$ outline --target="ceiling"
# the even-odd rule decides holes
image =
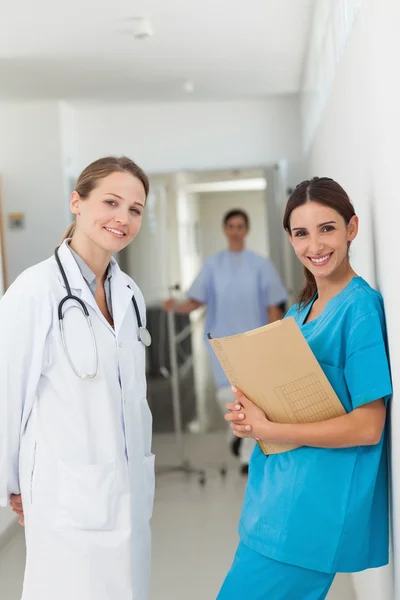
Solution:
[[[32,99],[39,98],[112,101],[223,100],[264,97],[268,95],[297,93],[300,85],[309,29],[315,0],[131,0],[63,0],[15,0],[0,4],[0,99]],[[131,32],[132,17],[150,17],[155,35],[144,40],[135,40]],[[188,80],[194,83],[194,93],[184,92],[183,83]]]

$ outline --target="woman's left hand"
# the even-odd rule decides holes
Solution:
[[[13,511],[14,512],[20,517],[19,522],[20,526],[24,526],[24,514],[21,494],[16,495],[11,493],[10,498],[10,505]]]
[[[225,416],[225,420],[229,422],[234,434],[238,437],[245,438],[253,438],[257,440],[261,439],[265,440],[268,439],[268,434],[269,428],[273,425],[267,418],[264,412],[258,407],[241,392],[235,388],[231,387],[236,397],[236,402],[227,404],[226,407],[229,411]]]

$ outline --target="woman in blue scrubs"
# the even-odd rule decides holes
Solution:
[[[324,422],[304,424],[277,424],[269,421],[261,410],[237,390],[235,403],[226,405],[229,411],[225,417],[238,437],[249,437],[267,441],[299,444],[299,449],[266,457],[257,446],[251,458],[249,477],[239,529],[240,543],[232,565],[217,600],[321,600],[326,598],[336,572],[353,572],[385,565],[388,561],[388,474],[385,426],[387,402],[392,392],[386,343],[385,321],[382,297],[354,272],[349,261],[349,249],[358,232],[358,219],[346,192],[333,179],[315,178],[299,184],[289,199],[284,217],[284,226],[297,257],[305,267],[306,283],[298,302],[288,313],[297,323],[348,414]]]

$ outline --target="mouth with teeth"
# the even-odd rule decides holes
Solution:
[[[115,237],[120,239],[124,237],[126,234],[123,232],[119,230],[112,228],[108,227],[104,227],[105,230]]]
[[[333,253],[332,251],[331,253],[327,254],[317,257],[308,257],[308,258],[313,265],[318,267],[325,266],[329,261]]]

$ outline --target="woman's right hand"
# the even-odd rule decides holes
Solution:
[[[10,496],[10,505],[13,511],[14,512],[20,517],[19,522],[20,526],[24,526],[24,516],[22,500],[21,494],[18,495],[12,494]]]
[[[174,311],[176,307],[176,302],[174,299],[170,298],[163,303],[163,307],[166,312],[174,312]]]

